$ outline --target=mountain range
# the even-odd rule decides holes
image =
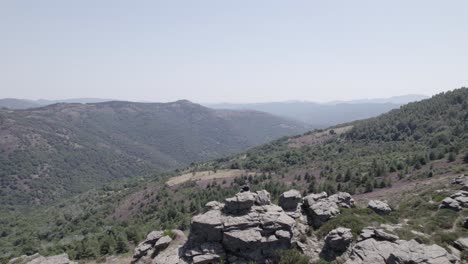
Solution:
[[[269,102],[265,103],[235,104],[226,103],[216,104],[206,104],[206,106],[217,109],[248,109],[260,111],[300,121],[308,124],[315,128],[323,128],[342,123],[373,117],[399,107],[410,102],[422,100],[427,98],[427,96],[419,95],[406,95],[388,98],[366,99],[347,101],[337,101],[325,103],[321,103],[302,101]]]

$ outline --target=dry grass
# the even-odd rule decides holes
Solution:
[[[238,177],[242,175],[254,175],[254,172],[248,172],[244,170],[219,170],[215,172],[213,171],[209,171],[193,172],[170,178],[165,184],[170,187],[184,183],[188,181],[214,180],[218,179],[229,178],[233,178]]]
[[[313,145],[320,144],[324,142],[333,138],[334,137],[344,133],[352,129],[353,126],[345,126],[340,128],[328,129],[320,132],[316,132],[308,134],[295,138],[290,139],[289,145],[288,146],[292,148],[297,148],[301,147],[305,145]],[[334,133],[334,134],[329,133],[333,129]]]

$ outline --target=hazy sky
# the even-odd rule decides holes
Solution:
[[[316,101],[345,100],[368,97],[383,97],[412,93],[431,95],[438,92],[468,85],[468,1],[464,0],[344,1],[277,1],[271,0],[201,1],[187,0],[144,1],[88,0],[65,1],[33,0],[0,0],[0,97],[64,99],[74,97],[99,97],[143,101],[167,101],[187,99],[199,102],[244,102],[290,100],[294,99]]]

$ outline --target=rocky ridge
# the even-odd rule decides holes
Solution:
[[[278,263],[278,255],[283,250],[295,248],[310,259],[311,263],[321,258],[330,261],[336,260],[346,264],[397,263],[431,264],[446,263],[458,263],[458,259],[439,246],[419,244],[416,240],[402,240],[397,236],[381,228],[368,227],[363,230],[359,237],[355,239],[350,229],[341,227],[331,230],[322,241],[310,232],[312,228],[317,228],[341,213],[341,208],[350,208],[356,206],[351,194],[341,192],[330,196],[326,193],[310,194],[304,197],[296,190],[291,190],[282,194],[279,200],[279,206],[271,203],[269,193],[264,190],[256,192],[244,191],[224,200],[224,203],[213,201],[206,204],[207,211],[192,218],[189,238],[180,239],[183,233],[177,235],[175,239],[165,239],[162,232],[154,231],[136,248],[133,263],[172,264],[194,263],[192,264],[225,263]],[[381,201],[374,202],[388,209]]]

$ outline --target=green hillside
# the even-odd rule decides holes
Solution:
[[[90,104],[58,104],[27,110],[0,110],[0,182],[0,205],[15,209],[16,205],[45,204],[61,197],[68,197],[94,187],[120,179],[156,173],[186,166],[192,162],[212,159],[241,151],[249,147],[260,144],[285,135],[291,135],[306,130],[302,124],[258,112],[230,111],[213,110],[187,101],[179,101],[165,104],[151,103],[114,102]],[[238,123],[249,123],[249,129],[245,129]]]

